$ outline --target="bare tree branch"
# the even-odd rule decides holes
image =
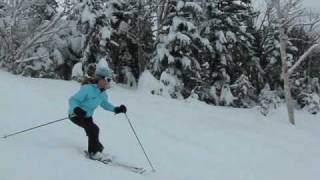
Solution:
[[[312,53],[315,49],[320,48],[320,44],[315,44],[309,48],[299,59],[288,71],[288,74],[291,75],[296,68]]]

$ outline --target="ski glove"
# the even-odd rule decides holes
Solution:
[[[127,111],[126,106],[125,105],[121,105],[119,106],[114,108],[114,110],[115,114],[124,113],[128,112]]]
[[[78,117],[83,118],[86,116],[86,112],[82,109],[80,107],[76,107],[74,110],[74,115],[75,113]]]

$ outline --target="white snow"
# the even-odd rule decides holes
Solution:
[[[127,33],[129,30],[129,24],[124,21],[121,21],[119,27],[119,31],[125,33]]]
[[[181,81],[180,81],[175,73],[174,69],[172,68],[167,68],[166,70],[161,73],[160,80],[161,84],[163,89],[162,96],[167,97],[173,96],[177,98],[181,98],[181,95],[176,93],[176,92],[180,92],[180,91],[182,87],[183,86]]]
[[[109,27],[103,27],[101,31],[102,31],[102,39],[110,39],[111,35],[111,31]]]
[[[34,64],[39,64],[40,69],[42,66],[47,70],[49,67],[51,63],[51,60],[49,58],[49,53],[48,49],[44,47],[41,45],[38,49],[37,47],[36,53],[35,51],[34,56],[38,56],[39,57],[38,61],[34,61]]]
[[[149,94],[153,91],[156,91],[160,89],[161,88],[161,84],[160,83],[150,72],[151,71],[145,70],[141,75],[139,78],[138,91],[144,93]]]
[[[216,41],[215,46],[216,46],[216,50],[221,53],[222,53],[224,49],[222,44],[218,41]]]
[[[175,16],[172,21],[173,21],[172,26],[173,30],[172,28],[173,31],[177,31],[179,26],[182,24],[187,27],[187,31],[190,31],[196,29],[196,28],[192,22],[188,21],[181,17]]]
[[[185,101],[169,99],[134,90],[129,90],[115,86],[109,90],[109,98],[115,105],[124,104],[128,107],[128,115],[150,158],[157,171],[156,173],[149,172],[143,175],[128,172],[119,168],[106,166],[85,158],[81,153],[86,147],[86,137],[84,131],[67,120],[5,139],[0,138],[0,180],[7,180],[164,180],[318,180],[320,176],[320,115],[311,115],[307,112],[301,111],[296,111],[297,124],[293,126],[289,124],[285,107],[281,107],[264,117],[255,109],[238,109],[210,106],[198,101]],[[67,116],[67,99],[79,89],[79,84],[72,81],[25,78],[0,71],[0,112],[1,116],[0,127],[0,135],[5,135],[17,130],[21,130]],[[99,108],[94,116],[95,122],[100,126],[100,138],[105,147],[106,151],[116,156],[119,160],[150,169],[124,115],[115,115]]]
[[[227,40],[225,36],[223,31],[216,31],[215,34],[219,39],[220,43],[223,43],[221,44],[226,43],[227,43]]]
[[[55,48],[52,54],[54,60],[55,60],[58,65],[60,65],[64,63],[64,60],[62,55],[60,51],[56,48]]]
[[[184,56],[183,56],[180,61],[181,61],[182,64],[184,68],[189,69],[191,68],[191,61],[188,57]]]
[[[156,56],[151,60],[155,63],[154,68],[155,71],[158,71],[160,68],[161,61],[164,60],[165,56],[166,58],[167,56],[168,64],[170,64],[174,63],[174,58],[170,53],[168,49],[166,48],[167,44],[168,43],[166,39],[168,38],[162,38],[164,39],[163,41],[167,43],[159,43],[157,46],[157,56]]]
[[[84,40],[85,38],[81,36],[75,36],[77,37],[72,37],[69,41],[71,42],[69,42],[71,46],[71,49],[75,52],[80,53],[81,50],[83,46]]]
[[[178,1],[177,6],[178,7],[176,7],[178,11],[182,9],[184,7],[185,3],[186,2],[180,1]]]
[[[224,102],[225,104],[226,105],[228,106],[234,103],[232,102],[237,99],[232,95],[232,94],[231,90],[229,86],[225,85],[225,87],[224,85],[221,91],[220,99],[219,100],[220,102]]]
[[[81,18],[81,23],[83,23],[88,22],[90,27],[93,28],[94,24],[95,24],[96,16],[95,14],[91,12],[88,6],[86,5],[82,13]]]
[[[233,32],[229,31],[227,31],[226,36],[226,40],[227,38],[229,42],[233,42],[233,43],[237,42],[237,40],[236,36]]]
[[[196,11],[200,13],[203,11],[199,4],[195,2],[189,2],[179,1],[177,5],[177,11],[179,11],[183,8],[191,8],[195,11]]]
[[[122,72],[125,76],[126,82],[127,87],[131,88],[135,88],[137,87],[137,83],[133,73],[132,72],[130,67],[126,66],[125,66],[122,71]]]
[[[83,63],[79,62],[75,64],[72,70],[72,77],[82,77],[84,74],[82,68],[82,64]]]

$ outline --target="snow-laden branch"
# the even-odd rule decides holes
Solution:
[[[52,28],[56,26],[56,25],[63,16],[67,13],[75,9],[76,8],[80,8],[78,7],[82,5],[83,4],[79,4],[74,6],[66,12],[62,12],[50,23],[43,29],[37,34],[25,45],[18,49],[16,54],[14,58],[18,60],[15,62],[19,62],[18,59],[20,59],[20,58],[25,51],[36,43],[36,41],[43,37],[43,36],[49,32]]]
[[[289,75],[292,74],[295,69],[309,56],[315,49],[320,48],[320,44],[315,44],[309,48],[299,59],[288,71]]]
[[[40,59],[48,57],[49,56],[32,56],[34,57],[30,57],[22,60],[15,61],[18,63],[23,63],[31,61]]]

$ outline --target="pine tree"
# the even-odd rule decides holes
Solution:
[[[108,0],[92,1],[89,0],[85,2],[81,10],[73,13],[70,18],[79,22],[78,29],[84,38],[82,41],[83,42],[82,51],[82,57],[80,61],[83,67],[84,73],[88,72],[88,67],[92,67],[96,63],[102,59],[106,60],[115,73],[115,77],[118,82],[131,84],[136,84],[138,78],[142,71],[139,65],[138,54],[139,47],[142,48],[141,52],[143,59],[150,59],[152,44],[152,36],[150,14],[145,20],[138,12],[145,12],[145,6],[139,6],[138,2],[129,0],[117,1]],[[146,62],[142,64],[148,64]]]
[[[221,92],[227,87],[231,87],[231,91],[238,101],[243,103],[242,98],[249,99],[252,97],[243,97],[243,95],[247,93],[238,91],[242,89],[235,83],[247,78],[250,85],[256,76],[253,60],[255,56],[252,45],[254,39],[253,34],[254,30],[253,23],[254,13],[251,6],[251,1],[234,1],[230,0],[226,1],[218,0],[210,0],[206,6],[206,18],[201,27],[201,34],[208,38],[214,49],[214,54],[207,57],[209,67],[206,72],[207,76],[203,76],[203,81],[207,82],[206,84],[210,86],[209,89],[215,89],[219,96],[227,94]],[[247,106],[247,105],[236,103],[236,106]],[[224,99],[222,96],[220,99]]]
[[[156,48],[152,62],[152,71],[156,77],[160,79],[160,80],[166,88],[166,90],[171,97],[177,98],[188,97],[192,91],[201,81],[200,70],[201,72],[201,65],[198,58],[201,53],[213,49],[209,44],[208,40],[201,37],[196,25],[199,21],[198,17],[202,17],[202,8],[197,3],[188,1],[169,1],[166,5],[167,19],[163,20],[162,25],[163,29],[160,32],[156,44]]]
[[[117,76],[117,82],[129,84],[127,85],[131,86],[136,85],[139,77],[144,70],[151,56],[153,44],[152,23],[152,16],[151,18],[152,11],[148,8],[150,8],[147,3],[138,1],[129,0],[122,4],[114,15],[116,20],[112,24],[112,28],[114,29],[114,33],[112,35],[112,40],[117,44],[112,44],[111,50],[112,61],[112,65],[114,69]]]
[[[271,90],[269,85],[270,84],[266,83],[264,88],[262,89],[260,94],[259,95],[258,109],[262,115],[263,114],[265,117],[269,113],[271,108],[275,109],[279,107],[281,102],[281,98],[280,98],[278,93],[277,90]]]
[[[85,1],[81,0],[78,0],[81,8],[76,9],[69,15],[68,20],[72,22],[77,22],[74,25],[77,29],[72,31],[75,32],[76,36],[81,37],[80,39],[72,37],[74,42],[81,42],[80,47],[70,52],[80,58],[78,61],[79,65],[75,62],[72,63],[78,66],[82,66],[83,72],[84,72],[83,77],[88,76],[88,70],[92,67],[102,59],[106,61],[110,62],[110,51],[108,47],[110,42],[112,32],[111,23],[112,19],[112,15],[114,10],[112,5],[113,1],[105,0],[89,0]],[[72,46],[78,45],[72,42]],[[76,77],[78,79],[82,78]]]

